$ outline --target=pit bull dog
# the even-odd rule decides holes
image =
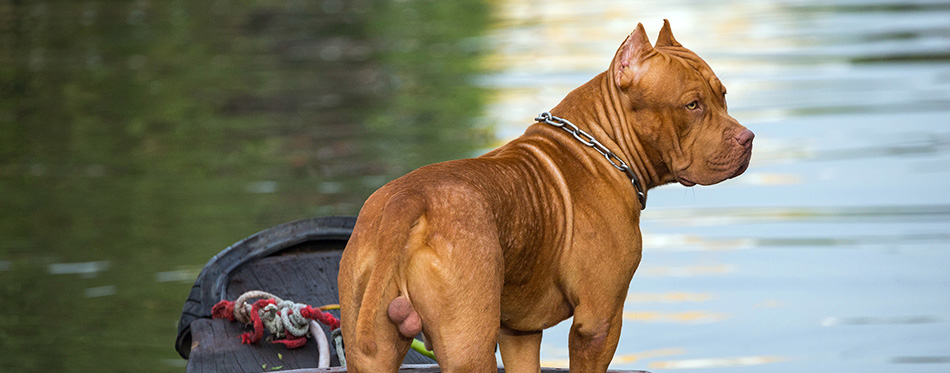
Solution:
[[[647,189],[674,182],[687,186],[714,184],[744,173],[751,158],[753,134],[726,113],[725,88],[702,59],[676,41],[666,20],[653,47],[641,24],[624,40],[607,70],[568,94],[557,106],[541,115],[522,136],[478,158],[451,161],[422,167],[380,188],[364,204],[342,258],[338,280],[348,367],[351,372],[396,372],[414,337],[421,331],[431,345],[443,372],[487,372],[496,370],[495,349],[497,342],[507,372],[538,372],[541,331],[573,316],[569,337],[571,372],[605,372],[612,358],[620,335],[623,305],[630,281],[641,259],[640,211],[645,207]]]

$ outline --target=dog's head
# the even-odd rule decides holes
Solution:
[[[705,61],[674,39],[668,21],[664,20],[656,45],[652,46],[641,23],[632,32],[617,51],[609,71],[611,81],[618,89],[620,103],[627,114],[628,124],[644,146],[652,148],[654,156],[662,158],[661,168],[668,170],[669,175],[661,175],[661,183],[675,181],[687,186],[714,184],[739,175],[745,171],[751,158],[753,133],[741,125],[727,113],[726,89]],[[655,163],[660,163],[660,159],[650,159]]]

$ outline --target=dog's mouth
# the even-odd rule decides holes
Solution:
[[[735,173],[731,176],[730,175],[730,179],[733,178],[737,177],[745,172],[748,168],[750,163],[750,159],[751,157],[749,157],[737,168]],[[750,151],[750,156],[751,156],[751,152]]]
[[[692,187],[698,185],[712,185],[737,177],[745,172],[748,168],[750,164],[752,152],[751,145],[739,151],[715,157],[705,163],[693,168],[687,166],[679,168],[679,172],[674,172],[674,180],[685,187]]]
[[[692,187],[698,185],[711,185],[719,183],[726,180],[734,178],[742,174],[748,168],[749,162],[747,159],[746,161],[734,168],[713,173],[709,175],[691,175],[691,177],[699,176],[699,180],[694,180],[682,175],[677,175],[675,179],[677,182],[686,187]]]

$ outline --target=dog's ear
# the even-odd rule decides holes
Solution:
[[[642,23],[638,23],[634,31],[628,36],[615,55],[612,66],[614,75],[615,83],[621,87],[626,87],[632,82],[633,76],[632,71],[637,63],[641,61],[653,53],[654,49],[649,40]]]
[[[682,45],[677,42],[673,36],[670,25],[669,21],[666,19],[664,19],[664,23],[659,33],[656,43],[655,47],[682,47]]]

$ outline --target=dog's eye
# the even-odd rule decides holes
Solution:
[[[686,105],[686,108],[689,110],[694,110],[698,108],[698,101],[693,101]]]

